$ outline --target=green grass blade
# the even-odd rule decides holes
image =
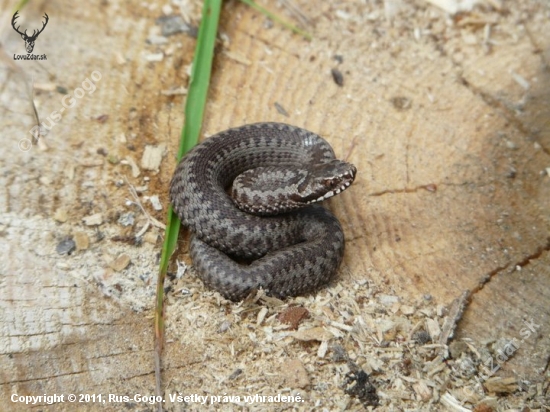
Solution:
[[[253,0],[239,0],[242,2],[259,11],[266,16],[294,32],[301,35],[308,40],[312,40],[312,35],[305,31],[285,21],[276,15],[272,13],[260,5],[259,5]]]
[[[27,4],[29,0],[20,0],[14,8],[13,10],[16,11],[20,10]]]
[[[185,116],[178,153],[178,160],[198,142],[204,113],[210,80],[211,70],[222,0],[205,0],[204,2],[193,63],[188,93],[185,105]],[[155,315],[155,354],[157,391],[160,395],[160,358],[164,340],[164,282],[171,256],[176,248],[180,225],[180,221],[170,205],[168,210],[167,223],[158,276]]]
[[[203,16],[199,30],[198,37],[192,69],[188,95],[185,110],[185,124],[182,132],[180,149],[178,153],[178,160],[197,143],[202,123],[210,79],[214,48],[221,9],[222,0],[205,0],[203,8]]]

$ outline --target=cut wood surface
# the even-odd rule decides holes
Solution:
[[[335,281],[315,295],[290,299],[281,306],[271,301],[232,304],[204,287],[194,275],[183,230],[177,265],[167,281],[166,338],[163,365],[165,410],[202,409],[197,401],[171,401],[169,394],[212,396],[301,395],[304,403],[221,402],[211,410],[323,410],[357,410],[373,401],[346,389],[346,377],[356,366],[367,373],[376,390],[381,410],[467,410],[550,408],[550,6],[546,1],[488,1],[453,16],[427,2],[296,1],[314,38],[309,42],[237,1],[224,2],[203,136],[246,123],[265,121],[287,122],[319,133],[333,145],[337,156],[357,165],[358,176],[352,188],[326,204],[341,220],[346,237],[345,260]],[[65,0],[50,2],[31,1],[19,14],[21,27],[38,28],[45,12],[50,22],[36,40],[34,53],[48,55],[45,61],[14,61],[13,54],[26,54],[22,38],[10,27],[15,2],[2,1],[0,80],[2,147],[0,154],[0,251],[0,399],[7,410],[28,410],[28,406],[10,400],[11,395],[98,394],[130,397],[78,404],[82,410],[152,410],[154,405],[134,398],[135,394],[154,396],[153,309],[158,261],[168,201],[168,186],[175,164],[189,70],[195,43],[192,33],[199,23],[201,2],[86,2],[77,6]],[[164,38],[158,17],[180,15],[190,30]],[[286,328],[279,317],[293,306],[303,306],[310,316],[298,321],[298,331]],[[34,119],[29,87],[40,118],[49,132],[28,150]],[[300,19],[285,6],[266,0],[260,3],[292,22]],[[72,410],[68,402],[49,405],[41,399],[35,410]],[[452,341],[441,342],[447,324],[457,326]],[[452,318],[453,304],[464,312]]]

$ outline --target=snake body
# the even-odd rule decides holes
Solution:
[[[177,167],[170,185],[170,198],[174,209],[184,224],[192,233],[189,250],[195,269],[205,284],[218,291],[225,297],[235,301],[243,299],[253,290],[263,288],[269,295],[282,298],[311,292],[330,280],[341,263],[344,250],[344,235],[339,221],[324,207],[310,203],[323,200],[346,189],[354,181],[356,170],[353,165],[337,160],[331,147],[323,138],[307,130],[280,123],[257,123],[220,132],[195,147],[183,158]],[[247,189],[247,181],[255,186]],[[232,190],[236,200],[229,195]]]

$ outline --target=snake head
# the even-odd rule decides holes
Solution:
[[[317,165],[308,173],[308,177],[299,185],[300,198],[303,203],[309,204],[325,200],[346,190],[353,182],[355,178],[357,170],[355,166],[346,162],[335,159],[328,162]]]
[[[356,173],[356,167],[345,162],[334,159],[308,168],[281,166],[260,167],[247,170],[236,177],[228,193],[237,207],[243,211],[253,214],[266,216],[279,214],[299,209],[313,203],[322,201],[342,192],[350,186],[354,180]]]

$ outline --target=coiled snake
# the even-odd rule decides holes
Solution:
[[[253,290],[263,288],[269,295],[281,298],[310,292],[329,281],[341,263],[344,250],[344,235],[339,221],[326,209],[312,203],[321,201],[341,192],[351,185],[356,175],[356,168],[351,164],[337,160],[331,147],[323,138],[307,130],[280,123],[257,123],[220,132],[198,145],[183,158],[177,167],[170,185],[170,198],[174,209],[184,224],[191,232],[190,253],[197,272],[206,285],[218,291],[229,300],[240,300]]]

